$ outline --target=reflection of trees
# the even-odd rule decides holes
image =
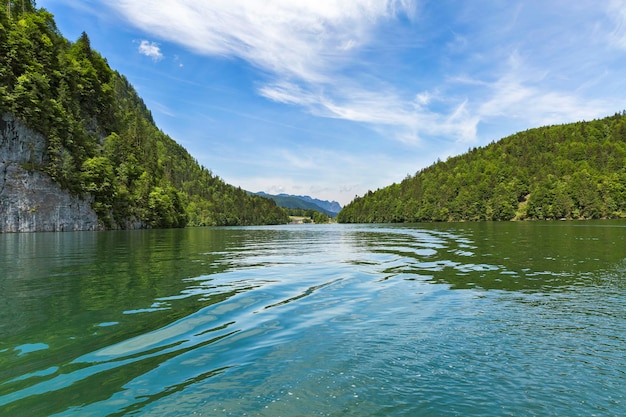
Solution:
[[[49,234],[0,235],[0,269],[8,274],[0,276],[1,300],[2,304],[0,350],[0,396],[31,388],[40,382],[69,381],[75,375],[92,372],[88,368],[98,366],[86,361],[74,360],[140,336],[152,334],[182,318],[190,316],[207,306],[227,301],[238,293],[254,287],[255,283],[225,274],[215,279],[212,275],[247,266],[243,252],[273,239],[276,235],[267,235],[268,230],[193,228],[185,229]],[[87,393],[90,398],[108,398],[137,376],[158,368],[162,362],[225,337],[230,331],[228,322],[202,332],[208,334],[186,344],[184,335],[176,342],[151,349],[145,357],[123,366],[114,366],[103,372],[98,371],[61,389],[25,398],[0,408],[1,412],[39,409],[42,415],[60,411]],[[47,348],[21,356],[13,348],[28,343],[45,343]],[[220,369],[212,369],[187,382],[210,377]],[[98,394],[93,393],[93,386],[98,386]],[[175,389],[184,389],[186,381]]]
[[[134,314],[131,321],[124,311],[153,307],[159,297],[177,296],[190,284],[183,279],[223,272],[227,266],[222,260],[226,243],[223,229],[199,229],[163,230],[1,235],[0,256],[0,381],[11,375],[19,375],[29,371],[15,363],[13,347],[25,343],[47,343],[50,347],[50,352],[43,352],[41,356],[50,356],[51,350],[58,350],[58,356],[50,364],[57,364],[63,356],[69,360],[81,354],[163,326],[206,305],[223,300],[235,294],[226,292],[206,295],[201,299],[190,297],[176,306],[148,314]],[[116,323],[120,324],[109,327],[98,327],[98,323]],[[107,336],[92,339],[93,332]],[[13,361],[9,370],[7,360]],[[83,341],[77,346],[77,339]]]
[[[401,262],[397,260],[381,270],[386,274],[449,284],[453,289],[474,288],[495,289],[513,291],[550,291],[571,286],[593,284],[598,275],[624,264],[623,248],[626,237],[622,222],[603,221],[599,222],[546,222],[490,223],[421,224],[417,226],[398,226],[380,233],[357,233],[355,240],[375,253],[385,253],[401,257]],[[433,253],[422,251],[429,248],[434,249]],[[422,230],[421,234],[415,234],[414,230]]]

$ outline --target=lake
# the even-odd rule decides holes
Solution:
[[[316,225],[0,235],[0,416],[555,416],[626,416],[626,221],[591,222],[527,222],[396,225]]]

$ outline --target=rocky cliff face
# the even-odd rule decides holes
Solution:
[[[0,121],[0,232],[70,231],[87,230],[96,230],[100,228],[96,214],[91,206],[91,198],[84,199],[73,195],[62,189],[45,173],[25,169],[34,164],[42,165],[47,162],[46,140],[43,136],[27,128],[9,114],[2,114]]]

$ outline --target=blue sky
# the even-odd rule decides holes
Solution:
[[[348,203],[355,196],[397,182],[436,161],[532,127],[599,118],[626,109],[626,0],[526,1],[502,0],[159,0],[37,0],[37,5],[54,13],[59,30],[70,40],[76,40],[83,30],[112,67],[126,76],[152,111],[158,127],[186,148],[199,162],[227,182],[251,191],[285,192]]]

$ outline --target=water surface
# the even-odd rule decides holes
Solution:
[[[15,416],[463,416],[626,416],[626,222],[599,222],[423,224],[419,225],[312,225],[267,227],[0,235],[0,415]]]

